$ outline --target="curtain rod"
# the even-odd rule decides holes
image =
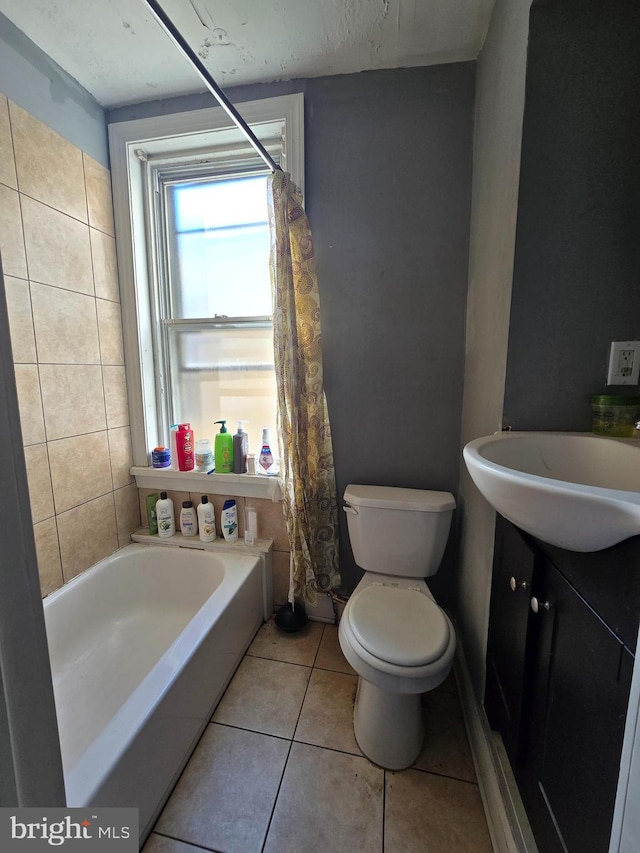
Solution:
[[[156,0],[142,0],[177,47],[195,69],[217,101],[234,123],[242,132],[256,151],[272,172],[279,171],[280,167],[273,159],[249,126],[224,94],[210,73]]]

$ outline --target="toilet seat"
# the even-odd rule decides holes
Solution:
[[[450,631],[449,622],[442,610],[431,598],[416,590],[375,584],[368,586],[352,597],[349,609],[349,622],[352,632],[362,648],[378,659],[397,666],[418,667],[433,663],[442,657],[450,642]]]

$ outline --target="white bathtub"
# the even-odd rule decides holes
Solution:
[[[113,554],[45,599],[44,603],[68,806],[126,806],[139,808],[140,836],[144,839],[210,717],[236,667],[264,618],[264,556],[133,544]]]

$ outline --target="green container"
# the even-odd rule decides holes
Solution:
[[[592,430],[594,434],[616,437],[630,438],[637,437],[636,425],[640,420],[640,396],[595,395],[591,398],[592,418]]]

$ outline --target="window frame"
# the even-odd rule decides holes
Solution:
[[[192,140],[178,142],[181,138],[195,133],[203,148],[211,131],[228,130],[229,142],[224,151],[244,143],[240,134],[221,107],[171,114],[109,124],[109,139],[115,227],[123,325],[123,336],[127,381],[133,466],[148,466],[150,451],[164,431],[158,417],[160,388],[157,384],[154,356],[155,317],[160,315],[157,290],[148,286],[153,273],[150,266],[156,263],[154,241],[149,241],[145,211],[154,188],[148,178],[146,163],[150,154],[161,162],[163,149],[170,150],[181,144],[185,145],[185,158],[193,154]],[[238,104],[237,109],[266,147],[275,122],[283,122],[281,164],[304,193],[304,110],[302,93]],[[149,251],[152,255],[151,265],[147,263]]]

